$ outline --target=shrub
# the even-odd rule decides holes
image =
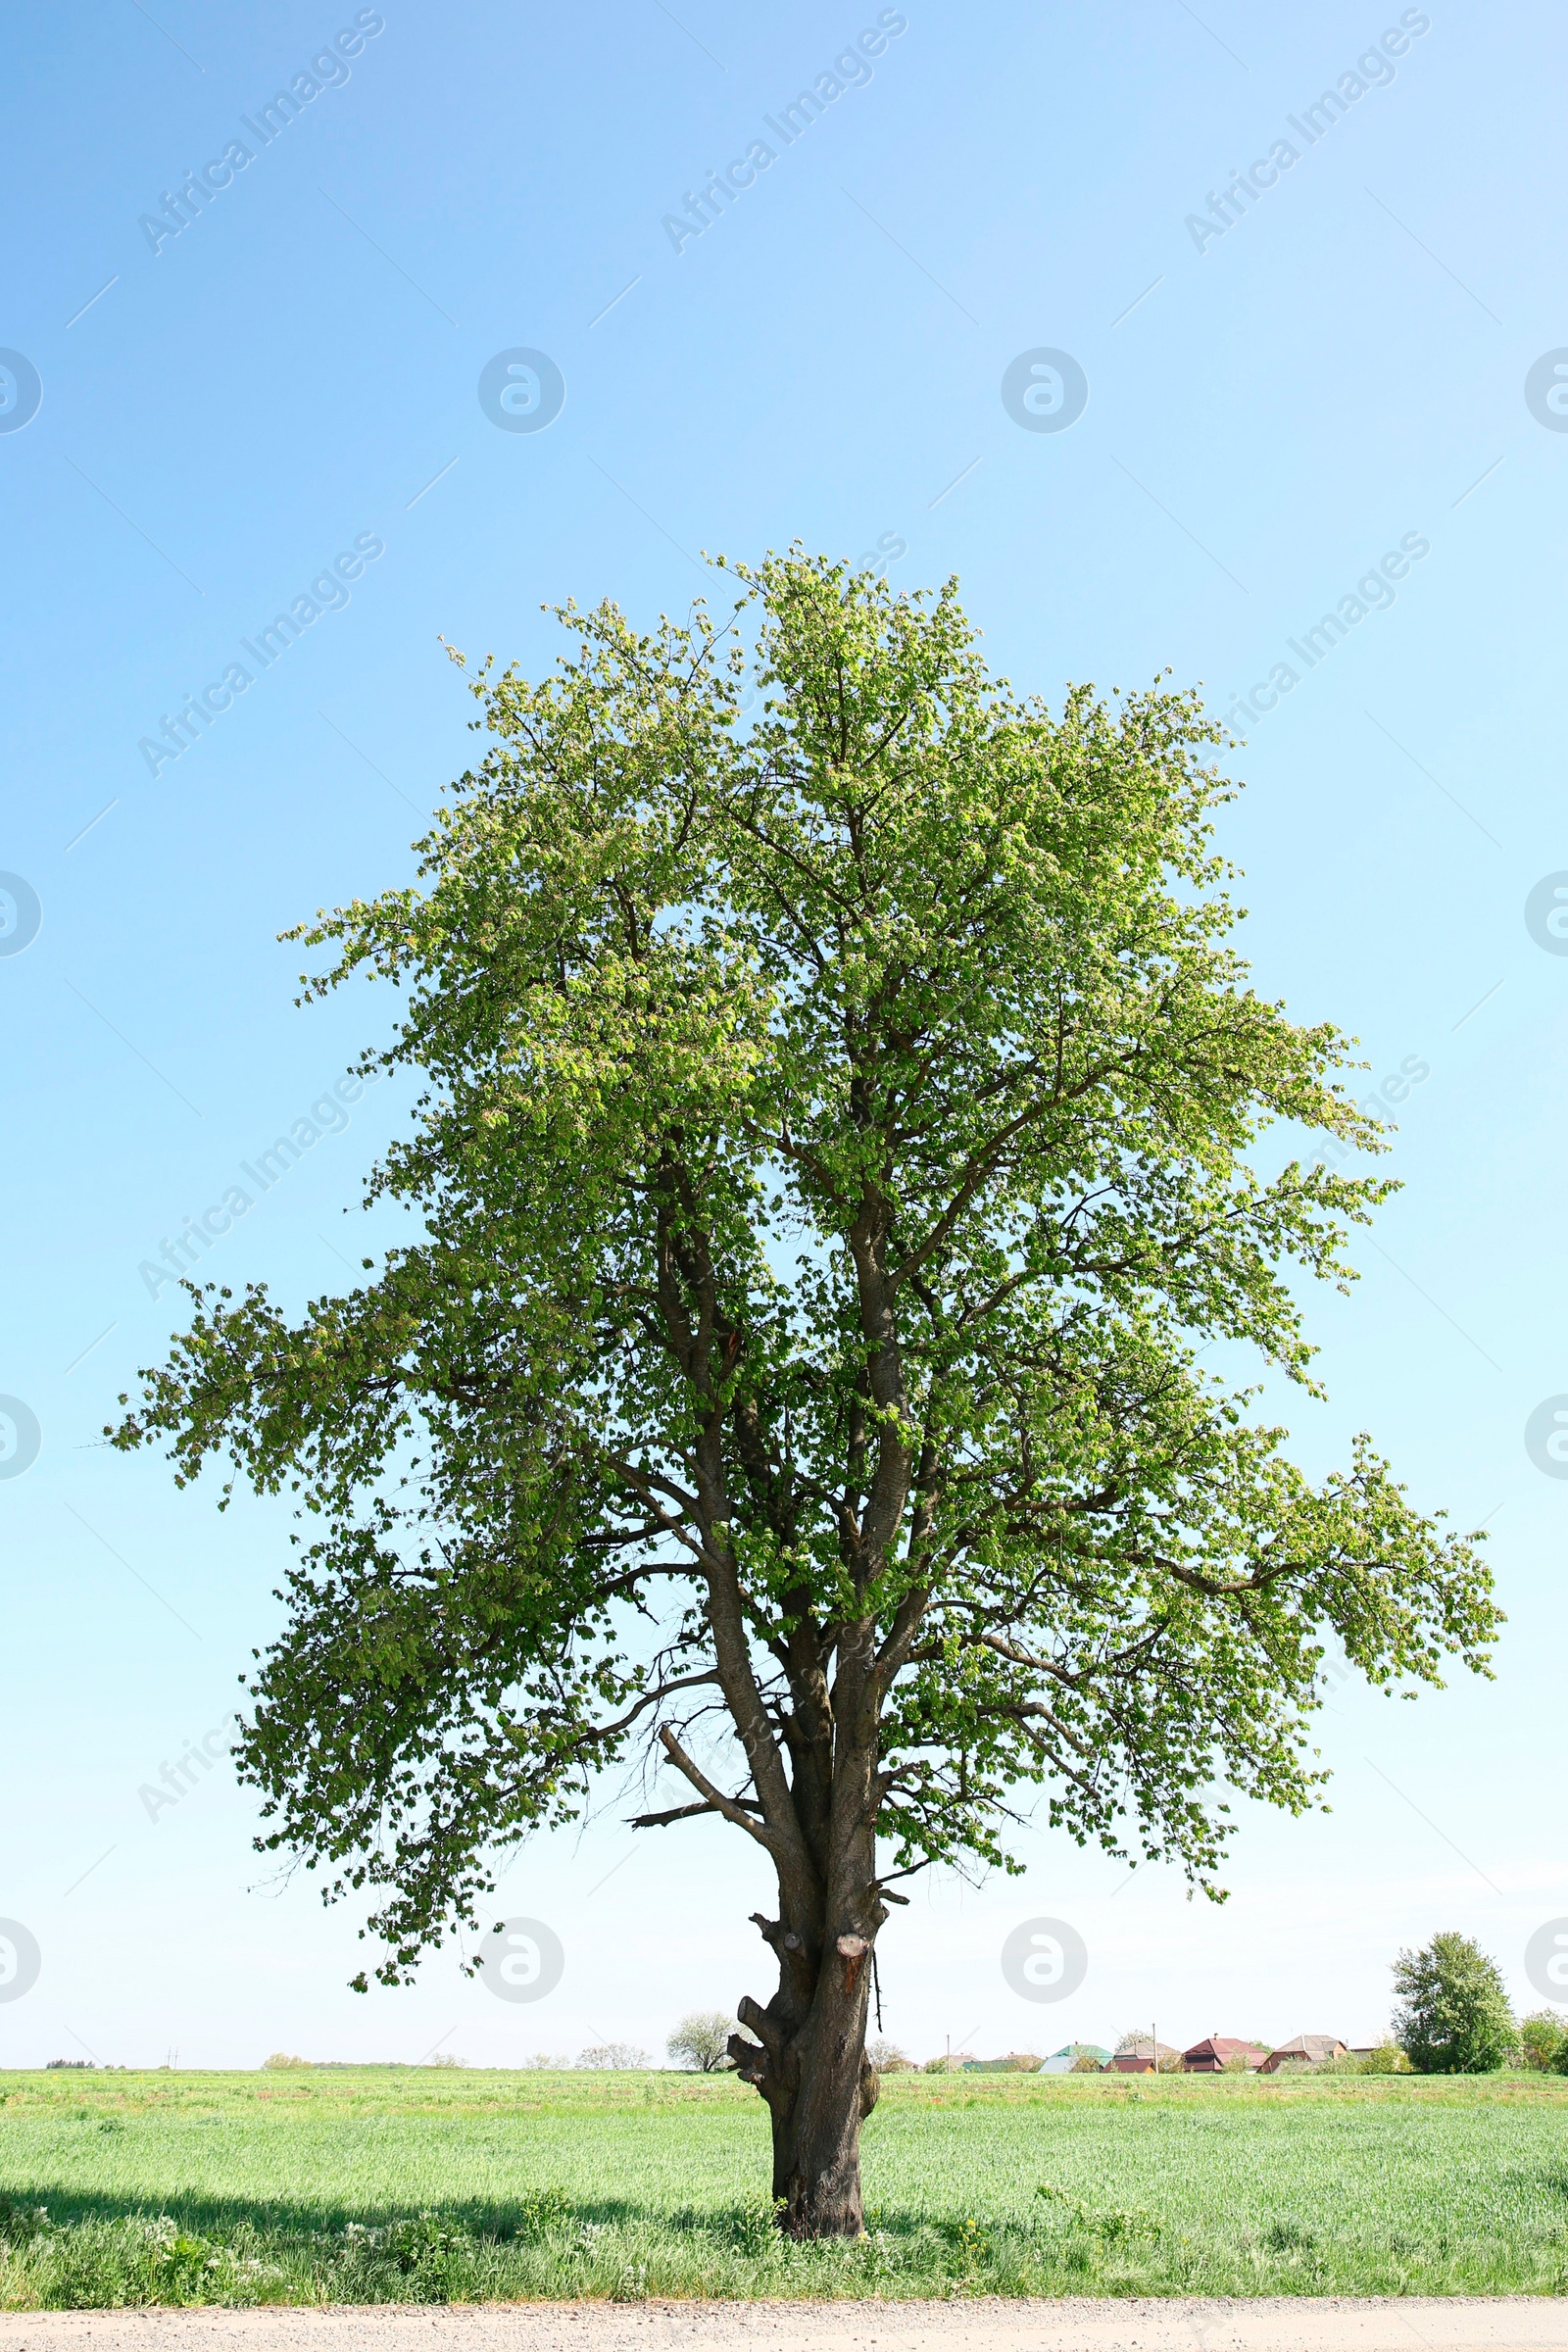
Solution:
[[[572,2222],[573,2210],[564,2189],[555,2184],[527,2193],[518,2200],[515,2211],[515,2234],[526,2240],[536,2240],[568,2228]]]
[[[1519,2055],[1523,2065],[1536,2071],[1568,2071],[1558,2068],[1559,2054],[1568,2049],[1568,2027],[1558,2012],[1544,2008],[1522,2019],[1519,2028]]]
[[[272,2071],[302,2069],[308,2069],[312,2063],[304,2057],[279,2051],[270,2054],[264,2060],[264,2069]]]
[[[1370,2075],[1387,2075],[1411,2071],[1409,2059],[1396,2042],[1391,2039],[1385,2039],[1373,2048],[1358,2062],[1359,2072]]]
[[[1455,1932],[1441,1933],[1419,1953],[1401,1949],[1393,1971],[1400,2002],[1395,2018],[1396,2038],[1417,2072],[1481,2074],[1496,2072],[1508,2062],[1518,2044],[1519,2034],[1496,1964],[1471,1939]]]
[[[875,2072],[882,2075],[913,2070],[913,2063],[902,2048],[886,2036],[877,2035],[869,2038],[865,2046],[866,2058]]]
[[[690,2013],[681,2020],[666,2041],[666,2053],[677,2066],[706,2073],[720,2071],[728,2065],[727,2044],[729,2036],[736,2032],[736,2021],[725,2012]]]

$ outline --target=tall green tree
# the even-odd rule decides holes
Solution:
[[[1519,2034],[1501,1975],[1494,1961],[1473,1940],[1454,1931],[1438,1934],[1422,1951],[1400,1950],[1394,1968],[1395,1988],[1399,1998],[1394,2021],[1396,2037],[1416,2071],[1428,2073],[1493,2074],[1510,2062],[1518,2049]]]
[[[1058,715],[987,674],[953,589],[913,598],[799,553],[734,570],[736,610],[639,634],[614,607],[562,612],[572,650],[541,684],[486,664],[472,680],[487,743],[420,844],[420,883],[321,916],[302,936],[330,955],[314,994],[367,972],[403,992],[391,1042],[366,1058],[421,1075],[419,1117],[368,1183],[419,1222],[360,1288],[290,1317],[263,1292],[194,1291],[192,1323],[116,1434],[122,1446],[167,1438],[181,1481],[217,1453],[262,1494],[296,1487],[307,1520],[285,1629],[260,1665],[240,1752],[282,1845],[325,1867],[327,1894],[372,1886],[383,1981],[398,1982],[455,1919],[477,1920],[506,1847],[576,1813],[607,1769],[651,1759],[682,1788],[639,1827],[719,1815],[777,1878],[777,1914],[754,1914],[779,1971],[769,1998],[741,2000],[733,2056],[769,2106],[783,2226],[801,2235],[859,2230],[858,2131],[878,2086],[862,2051],[874,1947],[904,1879],[934,1864],[1009,1865],[1006,1828],[1027,1800],[1072,1838],[1171,1859],[1211,1891],[1229,1830],[1225,1787],[1300,1811],[1321,1781],[1306,1735],[1327,1635],[1376,1684],[1437,1683],[1447,1652],[1480,1668],[1495,1616],[1475,1551],[1413,1509],[1369,1445],[1314,1485],[1199,1357],[1217,1341],[1312,1387],[1292,1279],[1348,1280],[1344,1238],[1389,1188],[1257,1148],[1270,1124],[1376,1148],[1377,1132],[1335,1081],[1345,1043],[1330,1025],[1298,1027],[1250,988],[1210,833],[1220,731],[1188,694],[1069,695]]]

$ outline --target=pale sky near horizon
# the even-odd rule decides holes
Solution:
[[[1195,680],[1250,739],[1230,767],[1250,788],[1222,819],[1260,990],[1350,1031],[1401,1122],[1390,1167],[1405,1187],[1356,1247],[1357,1288],[1308,1303],[1330,1402],[1267,1393],[1315,1473],[1368,1426],[1421,1504],[1487,1527],[1507,1623],[1495,1676],[1400,1705],[1346,1685],[1321,1718],[1333,1811],[1295,1822],[1244,1806],[1223,1907],[1027,1829],[1021,1879],[922,1884],[879,1948],[885,2028],[911,2050],[1047,2048],[1157,2023],[1161,2038],[1384,2030],[1395,1951],[1455,1926],[1495,1953],[1523,2009],[1528,1938],[1567,1910],[1560,1690],[1567,1483],[1544,1445],[1568,1386],[1563,1188],[1568,962],[1550,923],[1568,839],[1558,710],[1568,450],[1568,291],[1560,229],[1562,17],[1545,7],[1136,0],[1115,8],[614,1],[599,10],[103,3],[19,17],[1,105],[13,188],[0,340],[7,752],[0,793],[1,954],[7,1110],[0,1433],[1,1912],[38,1941],[37,1983],[0,2007],[0,2060],[255,2065],[269,2053],[502,2063],[618,2038],[658,2051],[678,2015],[772,1988],[750,1913],[770,1893],[751,1848],[714,1823],[633,1837],[612,1788],[581,1833],[544,1838],[510,1864],[497,1910],[549,1923],[566,1953],[562,1984],[538,2003],[505,2004],[436,1955],[412,1990],[352,1995],[357,1922],[251,1852],[256,1808],[220,1761],[164,1805],[144,1795],[193,1743],[220,1755],[242,1671],[276,1623],[287,1516],[103,1446],[118,1394],[165,1348],[180,1300],[143,1267],[228,1192],[252,1197],[204,1260],[224,1281],[266,1278],[290,1305],[350,1279],[360,1177],[407,1114],[407,1086],[330,1092],[392,1012],[371,991],[298,1011],[290,923],[411,876],[410,843],[472,750],[469,703],[437,639],[542,669],[558,649],[541,604],[613,596],[643,621],[708,586],[701,551],[875,553],[902,588],[958,577],[990,661],[1024,691]],[[1038,1917],[1067,1920],[1090,1953],[1084,1985],[1060,2003],[1020,2000],[999,1966],[1007,1933]],[[733,161],[728,205],[695,234],[688,204]],[[308,1150],[264,1184],[258,1155],[297,1124]]]

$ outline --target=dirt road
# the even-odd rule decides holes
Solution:
[[[702,2303],[219,2310],[0,2313],[0,2352],[1568,2352],[1568,2301],[1519,2297],[1494,2300],[1171,2300],[1031,2302],[973,2301],[809,2304]]]

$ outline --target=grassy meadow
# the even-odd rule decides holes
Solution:
[[[756,2095],[727,2076],[337,2069],[251,2074],[0,2074],[0,2306],[28,2309],[136,2304],[373,2303],[570,2297],[1026,2294],[1435,2294],[1568,2292],[1568,2079],[1226,2078],[890,2077],[863,2139],[868,2234],[855,2245],[796,2247],[779,2240],[768,2208],[766,2117]]]

